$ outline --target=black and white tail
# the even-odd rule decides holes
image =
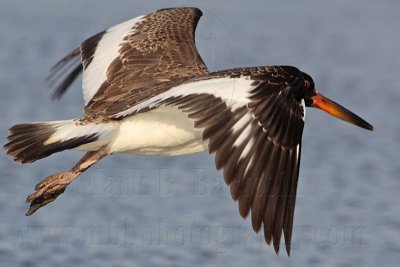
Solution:
[[[8,137],[9,142],[4,147],[9,155],[17,162],[22,163],[30,163],[48,156],[54,153],[69,149],[73,149],[88,144],[97,144],[92,146],[93,150],[98,146],[104,145],[105,140],[115,129],[112,124],[99,124],[91,123],[80,125],[78,120],[65,120],[63,121],[55,121],[25,124],[19,124],[14,126],[9,129],[10,133]],[[91,150],[90,145],[81,150]]]

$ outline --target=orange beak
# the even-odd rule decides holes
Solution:
[[[317,93],[316,95],[312,97],[313,102],[314,103],[310,106],[318,108],[325,111],[335,117],[348,122],[365,129],[373,131],[373,126],[358,116],[337,103],[327,98],[318,92]]]

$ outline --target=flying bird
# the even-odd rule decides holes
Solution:
[[[292,66],[266,66],[239,68],[210,72],[198,53],[195,44],[195,30],[202,13],[199,9],[191,7],[163,9],[147,15],[140,16],[110,28],[90,37],[53,67],[49,78],[56,84],[53,98],[60,98],[79,75],[83,73],[82,83],[85,106],[83,116],[76,119],[19,124],[10,128],[9,142],[4,146],[8,154],[18,163],[30,163],[64,150],[76,150],[87,152],[72,169],[49,176],[36,185],[34,193],[28,196],[27,201],[31,206],[25,215],[31,215],[40,208],[55,200],[79,175],[101,159],[115,153],[131,153],[145,155],[181,155],[204,151],[215,154],[216,169],[222,169],[225,182],[230,186],[232,198],[238,202],[240,215],[245,218],[250,214],[254,232],[263,231],[266,242],[278,253],[282,232],[285,240],[287,254],[290,254],[294,210],[300,163],[301,143],[306,107],[319,108],[338,118],[368,130],[373,130],[372,126],[363,119],[326,97],[316,90],[313,80],[309,75]]]

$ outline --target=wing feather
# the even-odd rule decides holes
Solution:
[[[81,64],[79,60],[80,51],[78,47],[69,54],[57,62],[51,69],[50,75],[46,78],[49,85],[53,92],[51,96],[53,100],[61,98],[62,96],[82,71]]]
[[[286,245],[286,252],[290,254],[291,240],[295,199],[299,169],[301,139],[304,122],[303,118],[304,110],[304,104],[294,97],[294,93],[304,88],[297,88],[302,85],[295,79],[302,74],[282,66],[270,74],[265,73],[264,80],[260,77],[255,80],[249,76],[232,75],[228,77],[215,75],[209,76],[215,81],[198,80],[177,86],[137,105],[124,112],[123,116],[151,108],[165,105],[177,107],[188,115],[194,121],[195,127],[203,128],[203,139],[208,142],[208,149],[210,153],[215,153],[215,163],[217,168],[223,170],[225,182],[230,186],[232,198],[238,201],[241,217],[247,217],[251,212],[252,226],[257,233],[263,227],[264,236],[267,243],[274,247],[275,253],[279,252],[281,238],[283,233]],[[281,75],[281,81],[277,80],[273,83],[268,82],[268,75]]]
[[[202,14],[200,10],[195,8],[174,8],[161,10],[143,17],[135,23],[130,31],[125,33],[119,44],[117,56],[107,65],[106,78],[98,87],[85,108],[86,114],[96,114],[103,111],[120,99],[128,99],[135,102],[143,101],[154,95],[142,93],[155,85],[165,83],[169,86],[161,86],[157,89],[170,88],[171,81],[175,84],[185,79],[208,74],[208,70],[197,51],[195,44],[195,29]],[[126,107],[121,106],[121,111]]]
[[[119,104],[112,108],[116,112],[127,108],[127,105],[121,104],[120,99],[130,99],[130,103],[136,103],[150,98],[155,95],[149,92],[149,88],[164,82],[175,81],[174,84],[181,80],[196,76],[207,75],[208,71],[195,46],[195,30],[202,13],[198,8],[183,7],[179,8],[163,9],[153,13],[135,18],[112,27],[93,36],[84,41],[79,47],[58,62],[52,69],[49,79],[54,88],[53,98],[60,98],[83,70],[83,92],[86,106],[85,111],[87,115],[99,114],[119,101]],[[172,83],[168,83],[164,88],[170,88]],[[81,54],[81,62],[75,60]]]

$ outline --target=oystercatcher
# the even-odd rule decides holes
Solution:
[[[9,142],[4,146],[10,156],[18,163],[30,163],[60,151],[71,149],[88,152],[71,170],[51,175],[36,185],[35,192],[26,198],[31,207],[26,214],[30,215],[40,208],[55,200],[75,178],[105,156],[115,153],[130,153],[146,155],[182,155],[206,150],[215,154],[216,169],[223,169],[224,181],[230,186],[232,198],[238,202],[241,217],[247,217],[251,210],[252,228],[257,232],[263,229],[266,242],[278,253],[282,231],[284,236],[288,255],[290,251],[296,191],[299,172],[301,144],[305,115],[305,107],[317,107],[338,118],[369,130],[374,130],[371,125],[353,113],[325,97],[315,89],[313,80],[309,75],[292,66],[270,66],[239,68],[214,72],[209,72],[195,47],[195,30],[202,13],[198,8],[169,8],[136,18],[110,28],[91,37],[54,66],[50,78],[56,80],[61,76],[53,97],[60,98],[79,74],[83,71],[83,93],[85,104],[83,118],[16,125],[10,128]]]

